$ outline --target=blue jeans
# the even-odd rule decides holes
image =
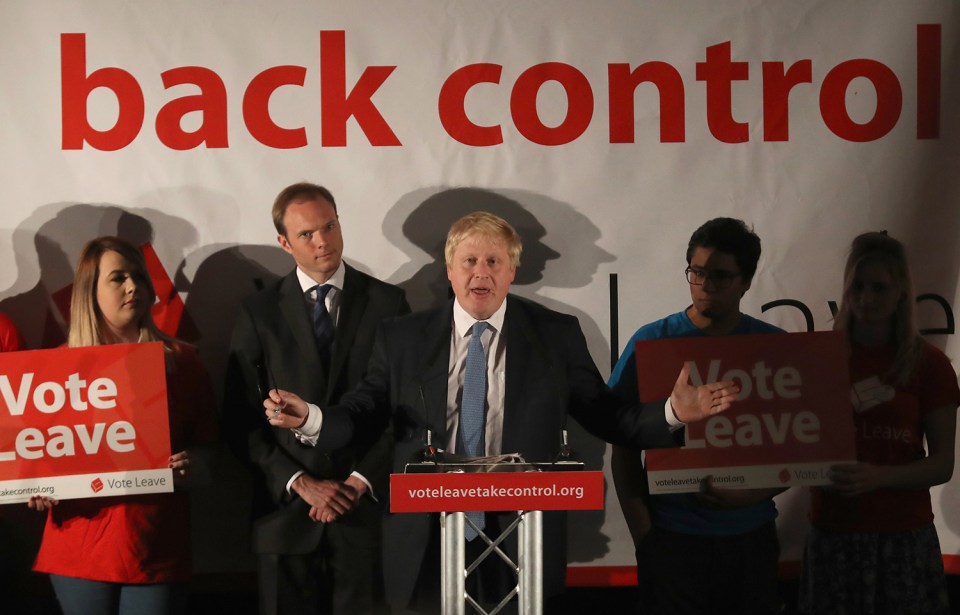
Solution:
[[[185,612],[187,594],[185,584],[180,583],[158,584],[127,584],[106,582],[56,575],[50,575],[51,582],[64,615],[172,615]]]

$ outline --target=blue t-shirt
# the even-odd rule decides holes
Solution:
[[[681,533],[712,536],[738,535],[757,529],[777,516],[776,507],[771,499],[749,507],[719,510],[702,507],[694,494],[651,495],[650,504],[652,523],[659,528]],[[707,336],[690,320],[685,310],[644,326],[632,336],[613,370],[608,385],[625,400],[636,402],[639,398],[635,348],[635,341]],[[783,333],[780,329],[744,314],[732,335],[743,335],[769,333]]]

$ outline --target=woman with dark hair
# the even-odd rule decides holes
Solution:
[[[834,329],[845,332],[850,352],[851,398],[857,437],[857,463],[834,466],[831,487],[812,489],[810,533],[807,540],[801,582],[800,611],[815,614],[949,613],[941,551],[933,520],[929,487],[947,482],[953,474],[956,413],[960,398],[956,374],[944,354],[920,338],[914,319],[914,292],[903,244],[884,233],[865,233],[854,239],[844,272],[844,290]]]
[[[57,501],[39,497],[30,498],[29,507],[49,512],[34,570],[49,573],[64,615],[167,614],[184,612],[186,596],[185,583],[190,573],[188,501],[180,488],[173,493],[153,494]],[[163,342],[165,353],[171,448],[169,467],[174,470],[175,487],[182,487],[190,462],[187,447],[211,441],[216,433],[213,418],[214,400],[207,376],[193,348],[171,338],[159,330],[150,316],[155,294],[142,254],[133,245],[114,237],[102,237],[87,243],[81,254],[72,291],[68,347],[77,347],[119,343]]]

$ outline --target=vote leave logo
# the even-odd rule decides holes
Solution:
[[[18,479],[84,475],[97,476],[89,486],[95,494],[105,488],[109,473],[166,468],[170,450],[163,344],[154,343],[119,344],[0,354],[0,481]]]
[[[894,388],[884,383],[876,376],[872,376],[863,380],[854,383],[850,392],[851,401],[856,412],[864,412],[884,403],[891,401],[895,397],[895,392]]]

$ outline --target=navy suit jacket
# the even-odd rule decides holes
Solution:
[[[502,452],[519,452],[530,462],[553,461],[559,453],[562,431],[569,415],[595,435],[607,441],[638,448],[671,447],[674,443],[665,419],[662,404],[644,411],[626,404],[607,387],[589,353],[579,322],[574,316],[553,311],[530,301],[510,295],[507,300],[503,334],[507,337]],[[422,449],[427,428],[435,434],[434,443],[444,448],[449,360],[452,325],[452,301],[441,308],[386,321],[379,327],[368,372],[358,388],[343,397],[340,404],[324,409],[324,421],[317,446],[338,446],[346,439],[369,440],[386,427],[394,436],[393,472],[400,472]],[[388,514],[384,526],[385,571],[387,599],[395,608],[409,605],[424,557],[439,557],[439,553],[425,553],[432,526],[429,514]],[[563,590],[566,565],[565,513],[544,513],[544,593],[549,596]],[[516,540],[507,548],[515,552]]]
[[[318,545],[325,525],[308,519],[309,506],[298,496],[287,494],[286,483],[299,470],[318,478],[344,479],[356,470],[371,482],[376,493],[386,493],[391,454],[389,437],[363,443],[343,443],[338,447],[316,448],[301,445],[290,430],[272,427],[266,422],[262,402],[270,388],[285,389],[317,404],[331,404],[360,381],[369,360],[377,326],[384,319],[410,312],[403,290],[373,278],[347,265],[330,365],[323,365],[295,270],[244,301],[234,331],[228,360],[223,418],[225,437],[241,458],[250,463],[255,479],[254,488],[252,549],[257,553],[311,553]]]

